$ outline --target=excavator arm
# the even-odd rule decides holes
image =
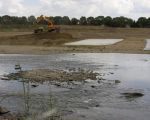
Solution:
[[[38,16],[36,22],[37,24],[42,22],[46,22],[48,26],[48,32],[50,32],[54,31],[59,32],[60,31],[60,27],[55,26],[51,20],[49,20],[49,18],[45,16],[41,15],[39,18]],[[35,33],[42,32],[43,32],[43,27],[41,27],[35,30],[34,31]]]

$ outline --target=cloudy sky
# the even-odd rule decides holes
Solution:
[[[0,16],[5,15],[26,16],[33,15],[38,16],[42,14],[44,15],[51,16],[58,16],[56,15],[64,16],[75,17],[79,18],[81,16],[99,16],[99,15],[116,17],[117,16],[123,16],[130,17],[136,19],[141,16],[150,17],[150,0],[0,0]]]

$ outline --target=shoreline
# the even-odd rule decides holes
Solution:
[[[66,46],[62,47],[63,46],[59,47],[52,47],[36,46],[22,46],[16,45],[18,46],[14,45],[0,45],[0,54],[21,54],[42,55],[55,54],[72,53],[117,53],[134,54],[150,54],[150,50],[123,50],[119,49],[121,50],[110,49],[106,48],[104,49],[102,48],[106,46],[99,46],[99,48],[90,46],[90,48],[86,47],[64,47]],[[109,47],[108,45],[107,47]]]

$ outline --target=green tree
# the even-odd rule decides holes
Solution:
[[[3,15],[5,16],[2,16],[2,24],[11,24],[12,22],[11,17],[7,15]]]
[[[122,16],[120,17],[113,18],[113,21],[112,26],[115,27],[130,27],[132,23],[132,20],[129,19],[125,17]]]
[[[86,17],[82,16],[80,19],[79,23],[81,24],[79,25],[87,25],[87,21]]]
[[[132,27],[133,23],[134,25],[134,20],[130,18],[128,18],[127,23],[128,26]]]
[[[79,21],[77,18],[72,18],[71,21],[72,26],[73,25],[77,25]]]
[[[148,21],[146,17],[140,17],[137,21],[138,28],[139,27],[147,27],[148,25]]]
[[[24,24],[28,24],[28,21],[26,16],[22,16],[21,19],[21,23]]]
[[[150,28],[150,16],[147,20],[147,27]]]
[[[95,21],[94,17],[88,17],[87,20],[87,24],[90,25],[95,25]]]
[[[99,16],[95,18],[95,25],[103,25],[104,23],[104,16]]]
[[[64,16],[62,19],[63,24],[66,25],[70,25],[71,23],[71,22],[68,16]]]
[[[132,28],[137,28],[138,26],[136,21],[135,22],[135,19],[131,25]]]
[[[112,25],[112,18],[109,16],[108,16],[104,18],[104,25],[107,26],[111,27]]]
[[[2,24],[2,17],[0,15],[0,24]]]
[[[24,16],[20,17],[18,17],[17,24],[23,24],[21,25],[25,24],[24,25],[28,23],[27,18]]]
[[[34,24],[36,21],[36,20],[35,16],[32,15],[28,17],[28,21],[30,24]]]
[[[54,24],[60,25],[63,24],[63,21],[61,16],[56,16],[53,18]]]

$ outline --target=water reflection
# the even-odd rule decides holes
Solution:
[[[25,79],[20,79],[21,82],[18,82],[20,87],[18,91],[17,89],[18,92],[14,92],[10,90],[10,92],[2,91],[0,93],[0,106],[4,106],[5,107],[10,111],[13,113],[14,112],[22,116],[23,116],[23,118],[34,120],[52,120],[56,118],[59,120],[60,118],[61,120],[61,115],[58,109],[57,108],[57,101],[51,90],[51,86],[49,85],[47,85],[48,89],[47,88],[47,93],[41,94],[43,93],[33,93],[34,89],[36,89],[36,87],[32,87],[32,85],[36,85],[34,83],[30,83],[29,80]],[[38,90],[38,85],[37,88]]]
[[[56,104],[56,100],[53,95],[51,91],[51,87],[49,85],[49,93],[47,95],[37,94],[31,94],[31,90],[35,88],[33,88],[30,86],[34,84],[32,83],[30,83],[29,80],[23,80],[22,83],[23,87],[23,91],[24,107],[24,116],[29,119],[29,118],[33,120],[54,120],[52,119],[57,118],[59,120],[61,116],[60,117],[60,113],[58,113]]]

